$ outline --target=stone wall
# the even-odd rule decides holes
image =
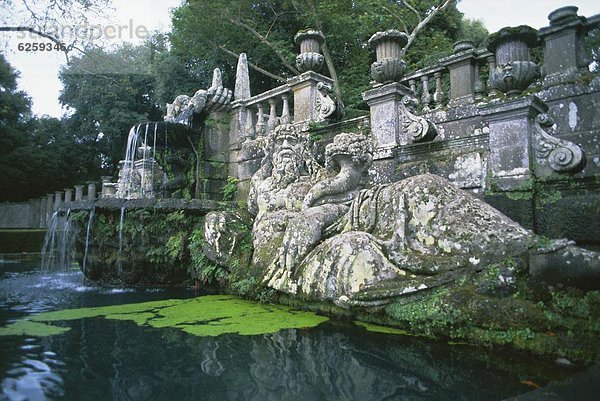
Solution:
[[[0,228],[36,228],[40,227],[40,200],[33,200],[28,202],[14,203],[6,203],[0,204]]]

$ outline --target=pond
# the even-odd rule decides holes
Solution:
[[[350,321],[341,321],[279,307],[252,303],[226,296],[206,296],[195,298],[191,290],[139,290],[92,287],[84,284],[82,275],[77,269],[52,273],[40,271],[37,263],[0,263],[0,326],[5,327],[0,338],[0,399],[13,400],[403,400],[498,400],[531,390],[536,386],[574,374],[571,369],[557,367],[552,361],[502,350],[491,350],[403,335],[372,332]],[[34,327],[11,333],[6,327],[23,327],[23,322]],[[74,308],[68,312],[49,313]]]

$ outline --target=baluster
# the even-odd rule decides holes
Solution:
[[[411,90],[414,95],[417,102],[417,105],[414,107],[417,107],[419,102],[419,100],[417,88],[415,79],[410,79],[409,82],[409,86]]]
[[[416,96],[417,92],[416,83],[414,79],[410,79],[412,80],[409,80],[409,86],[410,88]]]
[[[494,71],[496,68],[496,60],[494,55],[487,56],[487,60],[489,68],[489,74],[487,83],[489,96],[494,97],[498,95],[498,91],[491,85],[491,76]]]
[[[429,77],[425,75],[421,77],[423,93],[422,92],[421,100],[423,104],[423,111],[426,112],[430,111],[430,107],[429,107],[431,100],[431,96],[429,92]]]
[[[281,96],[282,98],[283,103],[282,114],[281,119],[280,117],[281,124],[287,124],[291,123],[291,119],[289,105],[289,95],[286,94]]]
[[[485,94],[485,86],[481,79],[480,74],[480,70],[479,63],[477,62],[474,67],[475,67],[474,74],[475,74],[474,83],[474,89],[475,97],[474,97],[476,101],[481,101],[483,98]]]
[[[269,117],[267,123],[267,134],[274,130],[279,124],[279,121],[276,114],[276,104],[275,99],[271,98],[268,101],[270,109],[269,113]]]
[[[244,140],[254,139],[256,137],[256,133],[254,128],[253,115],[252,110],[248,109],[246,109],[246,123],[244,129]]]
[[[257,114],[256,135],[259,136],[264,136],[266,131],[266,125],[264,119],[264,112],[262,103],[258,103],[257,106]]]
[[[433,97],[436,106],[436,110],[442,107],[445,99],[445,95],[443,91],[441,76],[442,78],[442,73],[443,72],[439,71],[434,73],[435,83],[435,91]]]

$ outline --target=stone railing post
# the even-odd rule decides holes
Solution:
[[[586,70],[589,63],[588,57],[586,53],[584,41],[586,33],[584,18],[577,15],[578,7],[572,6],[567,6],[555,10],[548,15],[550,26],[540,29],[539,35],[545,43],[543,69],[544,78],[543,83],[546,88],[558,84],[572,82],[580,76],[581,72]]]
[[[40,198],[39,199],[39,204],[40,208],[39,215],[39,219],[38,224],[39,228],[43,228],[46,227],[47,212],[46,207],[47,207],[46,202],[46,197],[44,196]]]
[[[46,195],[46,227],[49,227],[50,225],[51,218],[54,212],[54,201],[55,195],[50,193]]]
[[[62,196],[63,192],[61,191],[55,191],[55,195],[54,208],[56,210],[59,208],[62,203]]]
[[[325,120],[331,113],[327,114],[322,105],[328,102],[333,102],[329,96],[323,94],[322,87],[332,88],[334,82],[329,78],[313,71],[308,71],[296,76],[288,79],[287,83],[293,91],[293,97],[294,101],[293,108],[293,117],[294,123],[309,121],[317,122]],[[283,119],[290,115],[288,111],[286,114],[286,105],[290,105],[285,96],[282,96],[283,104],[282,118],[281,122],[285,123]]]
[[[529,86],[538,75],[537,66],[530,59],[529,51],[531,47],[537,44],[537,31],[529,26],[522,25],[517,27],[506,27],[488,37],[488,50],[495,54],[497,68],[490,72],[490,82],[493,87],[510,96],[518,95]]]
[[[533,96],[496,103],[487,103],[480,106],[480,114],[489,126],[489,147],[490,151],[489,164],[493,189],[507,191],[522,190],[528,186],[528,182],[533,176],[532,167],[534,159],[532,153],[534,147],[532,143],[535,131],[535,120],[538,114],[548,111],[548,106],[537,97]]]
[[[87,200],[90,201],[94,201],[96,198],[96,183],[92,181],[89,181],[87,187]]]
[[[374,88],[363,93],[363,98],[370,107],[371,128],[374,144],[374,158],[379,159],[393,156],[393,149],[399,145],[406,145],[410,143],[408,136],[402,125],[402,120],[399,111],[402,101],[405,96],[414,96],[414,93],[408,88],[398,83],[394,82]]]
[[[475,92],[477,53],[473,41],[459,41],[454,44],[453,48],[454,54],[448,57],[442,59],[439,61],[448,67],[450,74],[450,89],[449,106],[454,107],[474,103],[475,98],[474,96]]]
[[[73,200],[73,189],[71,188],[65,188],[64,191],[64,202],[67,203],[72,202]]]
[[[82,201],[83,199],[83,190],[84,186],[82,185],[76,185],[74,186],[75,190],[75,201]]]

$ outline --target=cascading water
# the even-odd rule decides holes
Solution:
[[[141,125],[139,124],[133,126],[130,130],[128,137],[124,162],[123,167],[125,171],[124,176],[124,181],[122,185],[122,191],[121,195],[126,198],[129,197],[132,190],[132,185],[134,170],[134,163],[136,158],[136,154],[138,145],[139,133]]]
[[[95,212],[95,208],[92,208],[90,212],[89,218],[86,231],[86,236],[84,252],[83,264],[82,269],[85,275],[86,271],[87,273],[86,269],[88,252],[89,244],[90,231],[94,216]]]
[[[157,173],[156,158],[156,148],[158,136],[158,123],[154,122],[135,125],[130,129],[125,154],[125,158],[122,162],[121,171],[119,175],[119,189],[116,197],[128,199],[143,197],[154,197],[154,181]],[[165,125],[165,141],[164,146],[167,147],[167,129]],[[148,146],[150,138],[153,140],[152,147]],[[155,125],[152,133],[151,124]],[[152,155],[150,155],[149,149],[152,149]],[[143,139],[141,135],[143,129]],[[148,137],[152,134],[152,138]]]
[[[66,215],[60,243],[60,253],[59,266],[65,268],[71,265],[71,251],[72,250],[71,243],[71,211],[72,210],[68,209]]]
[[[123,234],[123,228],[125,212],[125,207],[121,207],[120,219],[119,228],[119,249],[117,267],[117,277],[121,277],[122,275],[122,257],[121,259],[122,254]]]
[[[56,257],[55,252],[55,246],[57,233],[58,223],[58,212],[53,212],[44,241],[41,253],[41,257],[42,261],[41,266],[43,270],[49,270],[50,267],[54,265]]]
[[[72,244],[73,236],[71,230],[71,223],[72,217],[69,208],[65,215],[61,215],[58,211],[53,213],[49,227],[45,237],[41,253],[41,266],[43,270],[64,270],[70,266],[72,258]]]

